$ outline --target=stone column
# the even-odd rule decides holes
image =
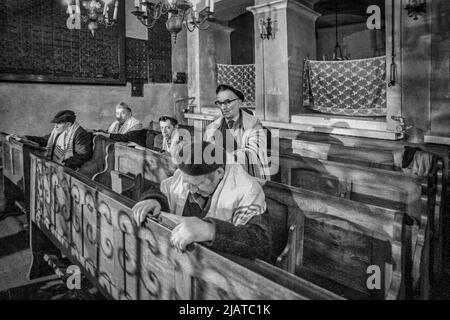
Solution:
[[[231,63],[230,36],[232,29],[222,25],[214,23],[210,23],[210,28],[206,30],[196,30],[192,32],[188,32],[187,39],[188,61],[188,92],[190,97],[196,97],[194,104],[197,106],[195,112],[200,112],[201,108],[208,107],[214,107],[214,102],[216,98],[215,91],[217,83],[216,63]]]
[[[311,9],[311,1],[306,5],[293,0],[258,0],[256,6],[247,9],[253,13],[255,20],[255,52],[256,74],[256,113],[259,118],[267,121],[284,122],[290,122],[291,114],[302,107],[302,80],[303,62],[305,58],[315,59],[316,53],[315,21],[320,15]],[[265,20],[269,17],[273,20],[274,39],[262,40],[260,36],[260,19]]]

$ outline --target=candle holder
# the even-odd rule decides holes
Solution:
[[[160,0],[159,2],[155,3],[148,0],[135,0],[135,9],[132,13],[141,23],[149,29],[153,29],[157,21],[163,16],[167,14],[168,18],[166,24],[167,29],[171,34],[174,43],[176,43],[178,33],[182,31],[183,24],[189,32],[193,32],[195,29],[204,30],[209,28],[209,22],[213,21],[214,7],[214,0],[208,0],[206,7],[199,11],[197,9],[197,5],[193,5],[189,0]]]
[[[261,18],[259,22],[260,32],[260,36],[262,40],[266,40],[275,39],[275,36],[273,32],[273,22],[271,18],[269,16],[266,20],[262,19]]]
[[[409,17],[413,17],[413,20],[418,20],[419,16],[421,16],[427,12],[427,7],[426,0],[409,0],[407,5],[404,10],[407,10],[408,14]]]
[[[80,22],[88,23],[88,28],[93,36],[95,36],[95,31],[98,29],[99,25],[103,25],[106,28],[114,26],[117,22],[118,6],[119,5],[118,0],[114,0],[114,2],[114,6],[114,11],[111,19],[109,12],[110,5],[113,1],[113,0],[102,0],[104,1],[96,0],[82,1],[82,6],[86,14],[81,14],[81,8],[79,0],[65,0],[65,2],[68,6],[67,12],[69,15],[68,21],[71,20],[75,17],[79,17]],[[78,24],[69,23],[67,24],[70,29],[80,29],[82,25]]]

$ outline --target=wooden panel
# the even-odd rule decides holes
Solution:
[[[104,171],[106,167],[107,163],[107,156],[110,145],[114,145],[114,141],[100,135],[93,137],[93,154],[92,159],[82,165],[78,172],[92,179],[95,175]]]
[[[12,166],[10,145],[5,140],[2,144],[3,158],[3,173],[4,177],[11,179],[12,175]]]
[[[370,295],[366,285],[367,277],[366,268],[371,264],[372,248],[372,239],[363,233],[358,231],[356,226],[348,222],[344,222],[344,227],[327,224],[327,216],[319,219],[314,219],[306,218],[305,222],[303,256],[303,267],[323,277],[328,278],[332,275],[332,279],[338,283],[361,292]]]
[[[292,187],[285,186],[272,182],[263,182],[266,198],[276,199],[289,209],[288,226],[294,223],[297,235],[287,242],[295,263],[295,273],[308,279],[319,285],[326,285],[326,288],[338,294],[342,294],[349,298],[362,297],[367,298],[380,297],[397,299],[401,297],[400,287],[406,285],[403,270],[406,257],[402,251],[402,246],[411,246],[411,239],[403,235],[404,223],[404,213],[372,206]],[[366,288],[367,267],[375,263],[380,266],[387,283],[382,292],[368,292]],[[359,291],[360,295],[355,295],[355,291]],[[300,215],[305,218],[299,220]],[[286,254],[285,259],[290,257]]]
[[[162,154],[152,150],[141,148],[143,149],[128,148],[125,144],[117,143],[115,146],[115,162],[114,166],[117,171],[127,174],[133,174],[135,175],[142,174],[145,180],[158,183],[172,176],[176,169],[175,165],[168,154]]]
[[[347,183],[344,181],[342,182],[336,177],[322,173],[313,171],[308,169],[297,168],[292,170],[291,177],[291,181],[290,185],[297,187],[304,188],[314,191],[320,192],[334,196],[345,196]]]
[[[339,145],[335,145],[326,143],[315,142],[300,140],[294,140],[280,139],[280,148],[288,153],[294,153],[301,156],[320,159],[347,163],[352,164],[357,164],[375,168],[394,170],[394,160],[392,152],[388,151],[373,150],[366,148],[356,148]]]

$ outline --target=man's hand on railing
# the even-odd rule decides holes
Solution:
[[[148,199],[150,200],[145,200],[137,203],[132,209],[134,219],[138,226],[140,226],[145,220],[147,216],[148,215],[156,217],[160,214],[161,210],[161,206],[159,202],[158,201],[153,199]]]
[[[11,134],[6,136],[6,140],[7,142],[11,142],[11,138],[12,139],[19,141],[25,138],[20,136],[19,136],[15,134]]]
[[[185,251],[189,245],[195,242],[205,242],[212,241],[215,236],[215,226],[211,223],[203,220],[196,217],[185,217],[172,231],[170,241],[173,246],[181,251]]]
[[[95,136],[103,136],[107,138],[110,138],[110,134],[102,131],[94,131],[93,134]]]

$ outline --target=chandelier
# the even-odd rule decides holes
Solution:
[[[118,0],[94,0],[82,1],[83,15],[81,11],[80,0],[64,0],[64,2],[67,6],[67,14],[69,14],[69,18],[67,20],[67,27],[70,29],[81,29],[81,22],[88,23],[88,28],[94,37],[96,31],[100,25],[104,25],[105,28],[113,26],[117,21],[118,7]],[[110,13],[110,7],[114,8],[112,18]]]
[[[160,0],[157,2],[153,2],[149,0],[135,0],[135,10],[131,13],[136,16],[141,23],[149,29],[152,29],[156,23],[163,15],[168,14],[166,25],[167,30],[171,33],[174,43],[176,43],[177,35],[182,29],[183,24],[188,31],[192,32],[196,29],[205,30],[209,28],[209,22],[213,20],[215,0],[205,0],[206,4],[204,9],[200,10],[198,4],[199,0]]]

